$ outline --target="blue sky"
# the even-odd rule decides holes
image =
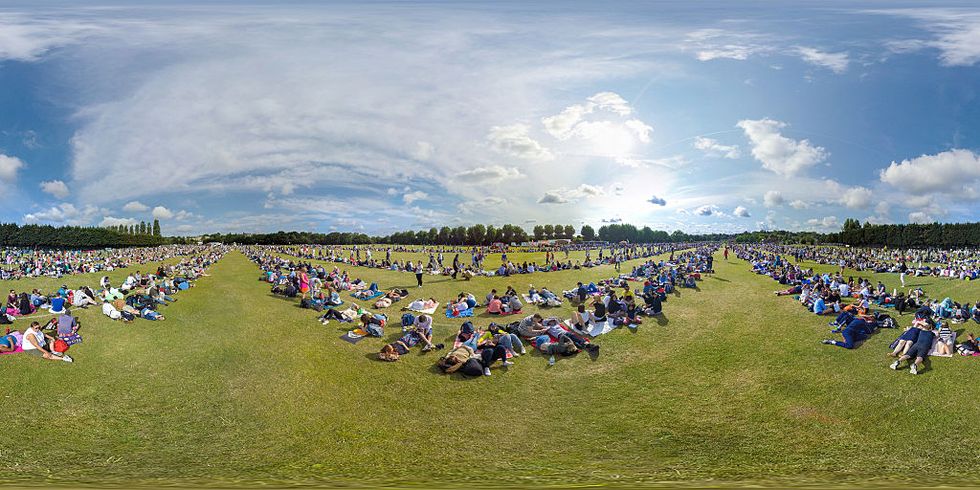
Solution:
[[[980,101],[980,8],[969,3],[854,2],[677,2],[418,3],[414,2],[302,3],[5,3],[0,14],[0,222],[99,225],[160,218],[166,234],[193,234],[210,231],[353,230],[371,233],[477,223],[600,225],[620,221],[691,232],[779,229],[832,231],[848,217],[879,223],[977,221],[980,196]]]

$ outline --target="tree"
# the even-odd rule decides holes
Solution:
[[[554,235],[554,226],[550,224],[548,224],[543,226],[543,234],[544,238],[549,239],[551,239]]]
[[[161,229],[160,224],[158,219],[154,219],[153,222],[153,227],[152,232],[153,236],[160,237],[161,235]]]
[[[595,240],[596,236],[596,232],[591,226],[586,224],[582,226],[580,233],[583,239],[587,241],[591,241]]]
[[[486,233],[486,229],[484,225],[481,224],[477,224],[472,226],[467,229],[467,243],[473,245],[478,245],[483,243]]]
[[[541,225],[535,225],[533,228],[533,235],[536,240],[540,240],[544,238],[545,236],[544,227]]]
[[[575,233],[574,227],[571,225],[565,225],[564,230],[564,237],[569,239],[573,237],[574,237]]]

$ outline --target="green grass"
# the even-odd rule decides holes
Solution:
[[[699,283],[700,291],[684,290],[665,304],[666,320],[645,322],[636,333],[621,329],[599,339],[603,352],[594,363],[586,355],[561,360],[551,368],[539,354],[519,358],[509,370],[497,367],[490,378],[447,377],[433,371],[436,355],[415,352],[390,365],[373,359],[385,339],[367,339],[354,346],[340,340],[341,324],[318,325],[314,313],[268,293],[254,264],[234,251],[165,311],[166,322],[111,323],[97,311],[82,311],[84,343],[72,348],[75,364],[44,361],[22,355],[0,356],[0,394],[5,422],[0,429],[0,484],[259,486],[264,485],[408,485],[435,486],[489,485],[798,484],[972,484],[980,445],[974,438],[953,436],[952,431],[967,429],[980,415],[974,394],[975,358],[936,359],[920,377],[889,370],[883,352],[896,333],[885,331],[853,351],[818,344],[827,334],[826,319],[808,314],[789,298],[772,296],[777,283],[749,272],[745,261],[716,259],[717,274]],[[463,289],[482,297],[490,287],[526,289],[529,282],[556,290],[614,274],[609,266],[588,270],[459,281],[427,275],[424,289],[408,289],[443,301]],[[414,285],[412,274],[350,267],[352,275],[390,287]],[[436,315],[436,338],[449,341],[460,322]],[[950,287],[976,296],[977,285],[917,279],[927,289]],[[24,290],[30,281],[11,283]],[[397,324],[397,309],[388,313]]]

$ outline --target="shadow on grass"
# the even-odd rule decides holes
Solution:
[[[711,275],[710,278],[718,281],[727,282],[731,282],[730,280],[716,276],[717,275]]]

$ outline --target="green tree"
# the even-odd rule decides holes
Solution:
[[[587,241],[595,240],[596,236],[595,230],[591,226],[586,224],[582,226],[580,233],[583,239]]]
[[[161,235],[161,229],[160,224],[158,219],[154,219],[153,222],[153,227],[152,232],[153,236],[160,237]]]

